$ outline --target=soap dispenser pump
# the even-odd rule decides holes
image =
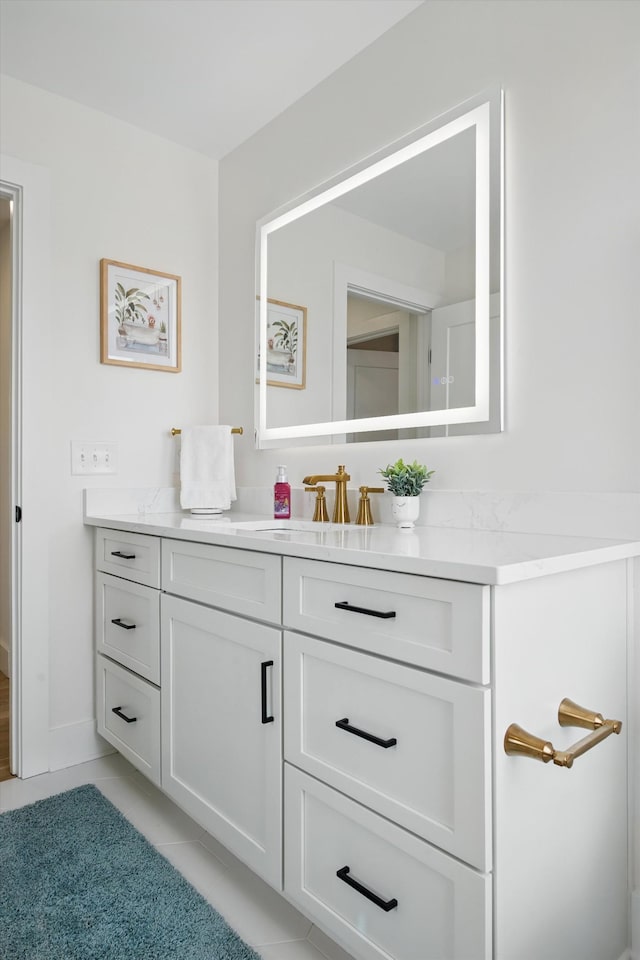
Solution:
[[[274,487],[274,519],[290,519],[291,489],[289,484],[285,465],[279,465],[276,480]]]

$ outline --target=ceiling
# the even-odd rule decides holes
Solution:
[[[420,5],[423,0],[0,0],[0,72],[60,95],[215,158],[223,157]]]

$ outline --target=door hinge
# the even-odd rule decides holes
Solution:
[[[16,505],[15,508],[15,521],[16,523],[20,523],[22,519],[22,510],[21,506]]]

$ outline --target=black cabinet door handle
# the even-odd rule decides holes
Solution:
[[[126,623],[121,620],[121,618],[116,618],[111,620],[111,623],[117,626],[126,630],[131,630],[136,628],[136,624],[132,623]]]
[[[130,560],[135,559],[136,555],[133,553],[125,553],[122,551],[118,550],[116,551],[112,551],[110,555],[120,558]]]
[[[386,749],[397,744],[397,740],[395,737],[384,740],[372,734],[350,725],[347,717],[335,722],[336,726],[345,731],[373,743]]]
[[[371,616],[384,619],[396,618],[396,611],[377,611],[353,605],[346,601],[344,602],[336,602],[334,606],[339,609],[347,611]]]
[[[137,721],[137,717],[127,717],[122,711],[122,706],[112,708],[112,712],[127,723],[132,723]]]
[[[386,901],[377,895],[350,876],[350,866],[344,866],[338,870],[336,874],[338,878],[354,889],[381,909],[386,912],[398,907],[398,901],[394,898]]]
[[[267,714],[267,672],[268,668],[273,666],[274,661],[272,660],[261,662],[261,723],[264,724],[274,722],[274,717]]]

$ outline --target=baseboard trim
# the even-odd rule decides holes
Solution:
[[[95,720],[91,720],[54,728],[49,731],[49,769],[52,771],[89,761],[115,752],[109,743],[97,734]]]
[[[9,652],[7,648],[2,644],[0,644],[0,672],[4,673],[6,677],[10,677]]]

